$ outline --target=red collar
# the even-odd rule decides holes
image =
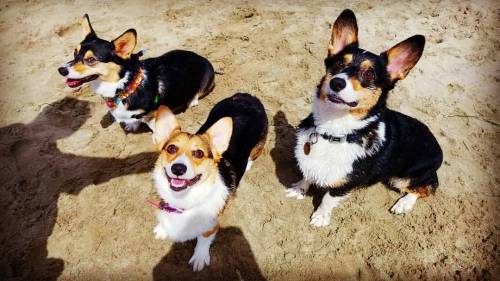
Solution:
[[[117,103],[122,101],[134,93],[142,81],[144,77],[144,72],[142,68],[140,68],[138,72],[132,81],[122,90],[118,90],[114,97],[110,98],[104,98],[104,100],[106,104],[110,109],[114,109],[116,107]]]

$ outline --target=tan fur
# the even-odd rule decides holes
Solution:
[[[324,102],[327,100],[327,96],[329,89],[330,86],[329,85],[330,81],[333,79],[333,75],[330,73],[328,73],[323,77],[322,82],[319,91],[319,99]]]
[[[346,65],[352,62],[353,58],[353,55],[351,54],[345,54],[343,58],[344,65],[345,63]]]
[[[257,159],[260,155],[262,155],[265,150],[266,139],[268,139],[265,137],[259,141],[250,152],[250,159],[253,161]],[[267,137],[267,134],[266,135]]]
[[[373,90],[369,89],[363,87],[356,76],[350,78],[351,83],[352,83],[354,91],[358,94],[358,105],[354,108],[349,110],[352,115],[358,118],[362,118],[366,116],[371,108],[375,106],[382,93],[382,89],[378,88]]]

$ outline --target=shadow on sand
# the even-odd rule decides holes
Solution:
[[[47,241],[53,230],[58,211],[57,204],[60,193],[77,194],[88,185],[99,184],[121,176],[148,172],[152,169],[156,153],[142,153],[133,155],[123,159],[115,158],[104,158],[80,156],[60,151],[57,147],[57,140],[68,137],[78,130],[89,117],[90,111],[89,103],[71,98],[64,98],[45,107],[35,120],[28,124],[13,124],[0,129],[0,179],[2,183],[0,191],[0,280],[56,280],[64,268],[64,261],[60,259],[48,258]]]
[[[211,264],[200,272],[193,272],[191,267],[188,262],[193,253],[195,244],[195,240],[184,243],[178,243],[174,244],[167,255],[157,264],[153,270],[153,277],[155,281],[168,281],[172,280],[179,281],[213,280],[224,281],[241,280],[266,281],[258,266],[253,253],[248,242],[239,228],[233,227],[228,227],[220,229],[213,244],[210,249],[211,260]]]

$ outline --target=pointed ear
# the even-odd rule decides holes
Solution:
[[[171,110],[167,107],[162,105],[158,109],[155,114],[155,126],[154,124],[155,130],[153,134],[153,140],[156,146],[158,151],[160,151],[168,140],[174,131],[181,129],[174,115]]]
[[[416,64],[422,55],[425,44],[425,37],[421,35],[415,35],[399,43],[385,52],[380,55],[387,58],[387,70],[389,74],[390,80],[393,82],[404,79],[409,72]]]
[[[129,29],[112,41],[114,45],[116,54],[120,57],[124,59],[128,59],[132,53],[136,45],[137,41],[137,35],[135,29]]]
[[[208,134],[215,159],[220,158],[222,154],[226,151],[229,145],[229,142],[231,138],[233,127],[233,123],[231,117],[225,117],[220,119],[208,129],[206,133]]]
[[[349,45],[354,44],[358,45],[358,28],[356,18],[352,10],[346,9],[339,16],[336,20],[332,28],[331,36],[328,47],[328,57],[332,56],[338,53],[342,50]]]
[[[83,37],[85,38],[89,35],[94,34],[95,36],[95,33],[91,25],[88,14],[84,14],[83,18],[82,16],[81,24],[83,33]]]

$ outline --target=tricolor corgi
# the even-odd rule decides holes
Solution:
[[[135,29],[129,29],[112,41],[103,40],[97,36],[89,20],[88,14],[82,18],[83,40],[75,49],[73,60],[58,68],[58,72],[67,79],[66,84],[73,89],[89,82],[94,91],[103,98],[115,120],[123,124],[126,131],[136,131],[141,122],[148,124],[153,131],[154,126],[150,121],[155,110],[161,105],[165,105],[175,111],[179,111],[198,104],[198,99],[209,93],[214,87],[214,68],[208,60],[190,51],[178,50],[171,51],[159,57],[140,60],[141,52],[133,54],[137,41],[137,35]]]
[[[197,238],[197,243],[193,255],[189,262],[195,271],[199,271],[210,263],[209,248],[218,230],[218,220],[228,200],[235,191],[243,175],[253,162],[263,151],[268,129],[268,123],[264,107],[258,99],[248,94],[240,93],[219,102],[211,111],[207,120],[195,134],[182,131],[173,113],[166,106],[160,106],[155,117],[155,131],[153,135],[159,154],[153,174],[157,193],[161,201],[156,205],[159,209],[157,215],[158,225],[153,229],[157,239],[169,239],[180,242]]]
[[[321,204],[311,217],[311,224],[319,228],[330,224],[331,210],[339,205],[353,190],[380,182],[405,193],[390,209],[392,213],[401,214],[410,211],[418,198],[427,196],[438,187],[438,178],[436,173],[442,162],[443,156],[442,151],[437,141],[426,125],[413,118],[387,108],[386,101],[389,91],[393,89],[397,81],[404,79],[420,58],[424,49],[425,39],[422,35],[412,36],[379,55],[358,48],[358,28],[354,13],[350,10],[344,10],[334,23],[328,48],[328,54],[325,60],[326,71],[313,97],[312,112],[299,126],[296,136],[297,140],[294,154],[304,178],[287,191],[289,197],[303,198],[310,186],[314,185],[329,189],[322,199]]]

